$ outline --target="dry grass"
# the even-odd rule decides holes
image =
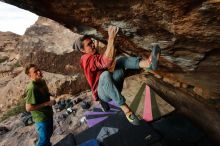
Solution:
[[[1,122],[12,116],[16,115],[25,111],[25,101],[23,98],[18,104],[11,108],[4,114],[2,115],[4,116],[0,117],[0,122]]]

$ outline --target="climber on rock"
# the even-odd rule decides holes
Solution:
[[[111,25],[108,29],[108,37],[109,35],[107,47],[103,55],[99,54],[95,45],[90,36],[86,35],[80,37],[75,41],[73,45],[73,49],[79,50],[82,54],[80,62],[87,80],[91,88],[94,100],[99,101],[104,111],[108,111],[110,108],[107,102],[112,100],[121,108],[129,122],[135,125],[139,125],[139,119],[132,111],[126,103],[124,97],[121,93],[123,87],[124,77],[125,71],[129,69],[135,69],[154,70],[157,68],[160,52],[160,48],[158,45],[154,45],[151,54],[149,58],[145,60],[138,57],[130,57],[120,56],[115,59],[115,53],[114,42],[119,29],[120,28]]]

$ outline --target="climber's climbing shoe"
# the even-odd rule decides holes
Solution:
[[[129,112],[125,114],[128,121],[132,124],[136,126],[140,125],[140,121],[138,117],[133,113],[131,112]]]

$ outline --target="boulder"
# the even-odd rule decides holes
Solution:
[[[40,16],[36,23],[26,30],[25,34],[22,37],[17,47],[19,51],[20,57],[20,63],[24,66],[30,63],[36,64],[42,69],[49,72],[56,73],[73,75],[82,71],[79,64],[80,56],[80,52],[72,50],[73,41],[81,35],[74,33],[60,24],[52,20]]]

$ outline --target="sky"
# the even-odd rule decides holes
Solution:
[[[20,35],[23,35],[26,29],[27,28],[31,25],[35,23],[35,22],[38,18],[39,17],[35,14],[25,10],[19,8],[12,5],[7,4],[2,2],[0,2],[0,31],[4,32],[9,31],[13,32]]]

